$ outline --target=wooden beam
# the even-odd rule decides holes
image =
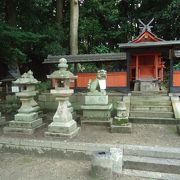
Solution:
[[[126,60],[126,53],[124,52],[120,52],[122,53],[115,53],[99,54],[90,54],[74,55],[64,55],[56,56],[48,55],[47,59],[45,59],[43,63],[58,63],[60,58],[66,58],[69,64],[70,63],[75,63],[73,62],[79,63],[77,62],[82,63],[94,62],[105,61],[117,61]]]

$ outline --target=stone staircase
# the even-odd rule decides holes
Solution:
[[[150,93],[152,94],[132,94],[130,104],[130,112],[129,121],[135,123],[140,123],[159,124],[180,124],[180,121],[179,121],[174,118],[174,114],[172,105],[170,97],[166,94],[160,95],[161,94],[156,94]]]
[[[180,178],[180,154],[179,149],[171,148],[160,148],[137,146],[132,146],[134,147],[129,146],[124,148],[123,165],[123,170],[122,174],[134,177],[134,176],[138,177],[142,177],[150,179],[156,179],[179,180]]]

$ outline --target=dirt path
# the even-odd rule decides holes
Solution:
[[[86,161],[77,161],[60,159],[43,157],[37,157],[33,156],[9,153],[0,153],[0,180],[92,180],[94,179],[90,178],[89,173],[91,166],[90,162]],[[127,177],[123,177],[125,176],[120,177],[119,175],[114,175],[112,180],[120,180],[118,179],[127,180],[142,180],[145,178]]]

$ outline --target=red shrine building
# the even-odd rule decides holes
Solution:
[[[115,89],[119,91],[127,92],[132,91],[161,91],[163,81],[166,80],[167,87],[167,91],[172,92],[180,92],[180,71],[173,68],[179,63],[180,53],[180,40],[166,41],[158,37],[150,31],[152,27],[150,25],[153,20],[152,20],[146,25],[140,20],[139,20],[142,26],[140,27],[141,31],[140,35],[133,40],[127,43],[119,44],[120,53],[96,54],[76,55],[54,56],[48,55],[47,59],[45,59],[44,63],[58,63],[59,58],[66,58],[69,63],[73,63],[75,68],[75,72],[74,73],[78,75],[78,78],[74,85],[77,90],[80,89],[86,88],[88,83],[89,79],[96,79],[96,72],[77,72],[77,63],[93,63],[98,64],[103,63],[108,66],[109,63],[114,63],[116,71],[107,71],[107,89]]]

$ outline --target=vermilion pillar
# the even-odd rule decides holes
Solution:
[[[139,58],[140,57],[136,56],[136,80],[140,79],[139,78]]]

